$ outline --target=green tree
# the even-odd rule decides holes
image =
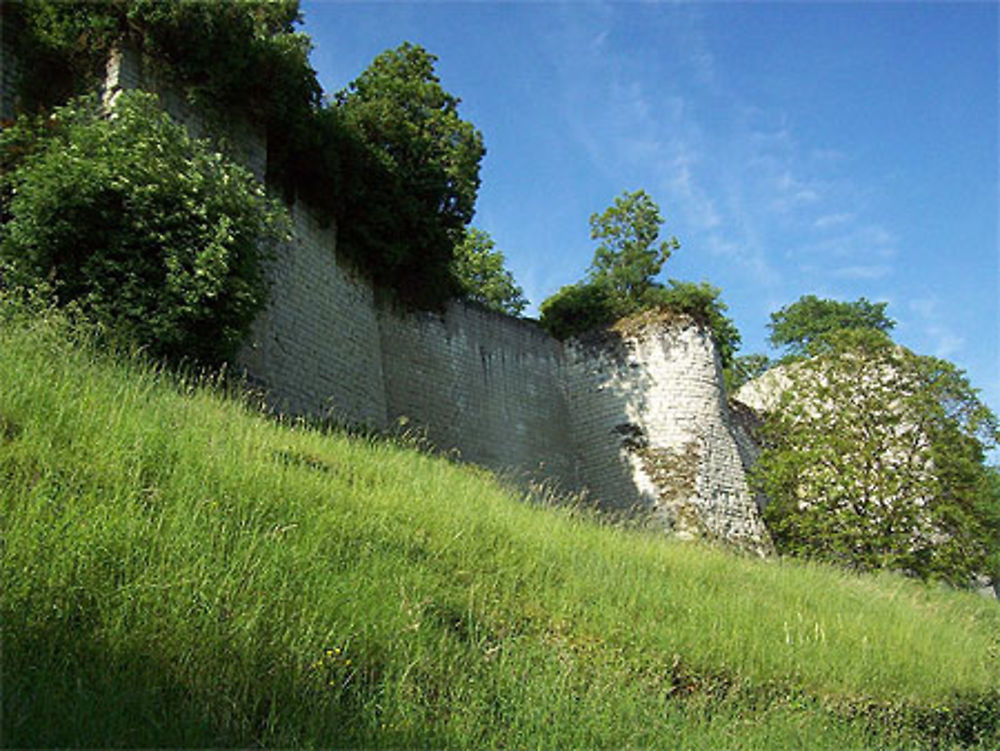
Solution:
[[[7,285],[24,289],[48,286],[60,304],[75,303],[115,336],[145,347],[152,355],[174,360],[191,359],[215,366],[233,354],[268,296],[263,264],[267,246],[282,237],[285,212],[268,201],[252,175],[191,138],[162,111],[155,95],[130,91],[120,96],[110,117],[93,96],[56,110],[43,127],[24,118],[0,135],[0,151],[15,168],[3,176],[4,223],[0,235],[0,266]]]
[[[590,216],[591,238],[599,241],[589,273],[591,283],[609,289],[620,315],[629,315],[649,304],[649,293],[661,286],[654,281],[671,252],[681,247],[674,236],[657,244],[660,228],[663,222],[658,206],[644,190],[630,192],[626,192],[616,198],[613,204],[600,214]]]
[[[774,365],[767,355],[756,353],[734,357],[731,365],[725,372],[726,389],[728,394],[733,394],[744,384],[761,376]]]
[[[771,314],[769,342],[776,348],[785,348],[786,354],[795,357],[804,355],[811,342],[824,335],[844,329],[865,329],[888,333],[896,324],[885,315],[886,303],[872,303],[864,298],[851,302],[822,299],[809,294]]]
[[[777,405],[766,417],[764,432],[766,446],[755,469],[755,483],[770,501],[764,515],[779,551],[865,569],[883,568],[906,571],[923,578],[942,578],[963,586],[987,566],[992,531],[982,503],[987,478],[983,460],[986,450],[997,445],[997,420],[976,395],[962,372],[946,361],[909,352],[877,330],[857,328],[827,334],[810,349],[811,357],[785,367],[786,384]]]
[[[479,164],[485,152],[481,133],[458,116],[459,99],[444,91],[434,70],[436,58],[419,46],[407,43],[379,55],[363,73],[336,97],[336,105],[347,125],[367,151],[368,157],[348,178],[353,181],[345,210],[350,219],[340,227],[343,242],[371,258],[377,277],[401,290],[442,300],[457,292],[451,272],[452,253],[472,218],[479,184]],[[366,179],[371,172],[378,173],[378,180]]]
[[[287,126],[292,113],[300,117],[319,101],[321,92],[315,73],[308,64],[310,38],[294,28],[300,17],[297,0],[250,0],[214,3],[197,0],[107,0],[81,3],[58,0],[24,0],[4,4],[4,25],[16,32],[10,35],[22,63],[19,93],[25,110],[63,103],[71,96],[93,90],[103,75],[110,49],[126,40],[145,54],[145,62],[199,103],[199,107],[230,115],[238,109],[257,122],[287,136]]]
[[[493,310],[515,316],[520,315],[529,302],[524,298],[522,288],[517,285],[511,272],[504,267],[504,255],[495,248],[495,244],[489,234],[476,228],[468,228],[462,241],[456,246],[453,264],[453,272],[461,287],[465,298],[476,301]]]
[[[695,283],[671,279],[666,286],[654,279],[670,256],[681,244],[673,237],[658,243],[663,220],[658,206],[644,190],[623,193],[603,213],[590,216],[591,237],[600,241],[585,281],[564,287],[540,305],[540,324],[560,339],[578,335],[647,309],[657,307],[688,315],[711,330],[724,366],[728,368],[742,338],[733,321],[724,314],[728,307],[721,300],[721,291],[705,282]]]

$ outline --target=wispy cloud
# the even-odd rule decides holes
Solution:
[[[837,213],[825,214],[816,218],[813,223],[813,228],[819,230],[824,230],[832,228],[840,227],[853,221],[855,217],[854,213],[846,212],[839,212]]]
[[[915,327],[917,335],[924,340],[924,345],[934,356],[946,359],[951,358],[962,350],[965,345],[965,338],[956,332],[946,324],[940,300],[935,295],[911,300],[907,306],[908,311],[916,318]]]
[[[604,4],[576,11],[555,34],[553,63],[559,72],[559,89],[569,137],[576,141],[590,160],[619,190],[646,187],[662,205],[669,226],[694,253],[683,258],[721,259],[704,268],[724,282],[757,288],[757,305],[767,298],[794,298],[819,284],[834,286],[833,293],[892,278],[900,241],[890,228],[868,215],[863,189],[842,173],[848,156],[823,144],[804,145],[787,113],[746,98],[745,92],[729,86],[701,23],[702,9],[672,5],[658,52],[642,56],[624,45],[618,6]],[[590,48],[595,55],[567,54],[567,50]]]
[[[892,269],[889,265],[883,264],[876,264],[874,265],[851,265],[835,268],[831,270],[831,274],[834,278],[846,280],[875,280],[885,278],[891,274]]]

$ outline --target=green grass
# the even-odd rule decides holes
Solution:
[[[891,576],[860,577],[816,566],[747,558],[599,521],[590,513],[531,504],[484,472],[443,461],[387,441],[365,440],[274,422],[204,387],[156,372],[132,358],[100,355],[56,317],[0,312],[0,512],[2,516],[2,743],[6,746],[554,747],[863,748],[1000,744],[1000,605]]]

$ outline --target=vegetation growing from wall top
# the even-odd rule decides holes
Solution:
[[[165,3],[154,0],[113,0],[91,3],[67,3],[56,0],[24,0],[4,5],[4,20],[22,62],[20,105],[26,112],[47,108],[93,88],[100,81],[109,52],[118,44],[132,45],[142,53],[144,62],[211,117],[242,115],[279,137],[268,138],[268,183],[288,200],[303,199],[327,218],[341,220],[339,249],[380,284],[394,289],[404,301],[422,307],[435,307],[463,290],[451,271],[452,253],[473,213],[483,148],[481,134],[456,114],[459,100],[443,90],[433,71],[435,58],[418,46],[406,45],[380,55],[360,77],[331,101],[324,102],[315,72],[309,65],[310,39],[295,27],[300,17],[297,0],[208,3],[193,0]]]
[[[720,298],[720,290],[706,283],[685,282],[672,279],[665,285],[655,280],[664,264],[680,245],[675,237],[659,242],[659,235],[663,220],[658,206],[644,190],[623,193],[603,213],[590,216],[591,238],[600,241],[586,279],[562,288],[540,305],[541,324],[559,339],[576,336],[647,309],[660,307],[687,314],[711,330],[724,366],[728,368],[742,340],[734,323],[725,314],[727,307]]]
[[[515,316],[520,315],[528,304],[521,287],[517,285],[512,274],[504,268],[504,255],[498,250],[489,234],[471,226],[466,230],[464,238],[456,245],[453,263],[453,271],[467,298],[480,303],[491,310]]]

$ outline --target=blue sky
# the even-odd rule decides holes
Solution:
[[[743,336],[743,353],[766,351],[768,314],[806,294],[850,300],[888,301],[897,340],[918,352],[945,357],[965,369],[994,411],[1000,411],[1000,313],[998,141],[998,6],[992,2],[944,3],[398,3],[302,2],[306,30],[314,41],[313,63],[328,93],[345,87],[382,51],[410,40],[438,56],[437,72],[447,90],[462,99],[460,114],[483,132],[487,148],[475,224],[490,233],[534,306],[564,285],[582,279],[595,251],[587,220],[624,191],[644,188],[660,205],[666,232],[682,245],[665,266],[663,276],[718,285]]]

